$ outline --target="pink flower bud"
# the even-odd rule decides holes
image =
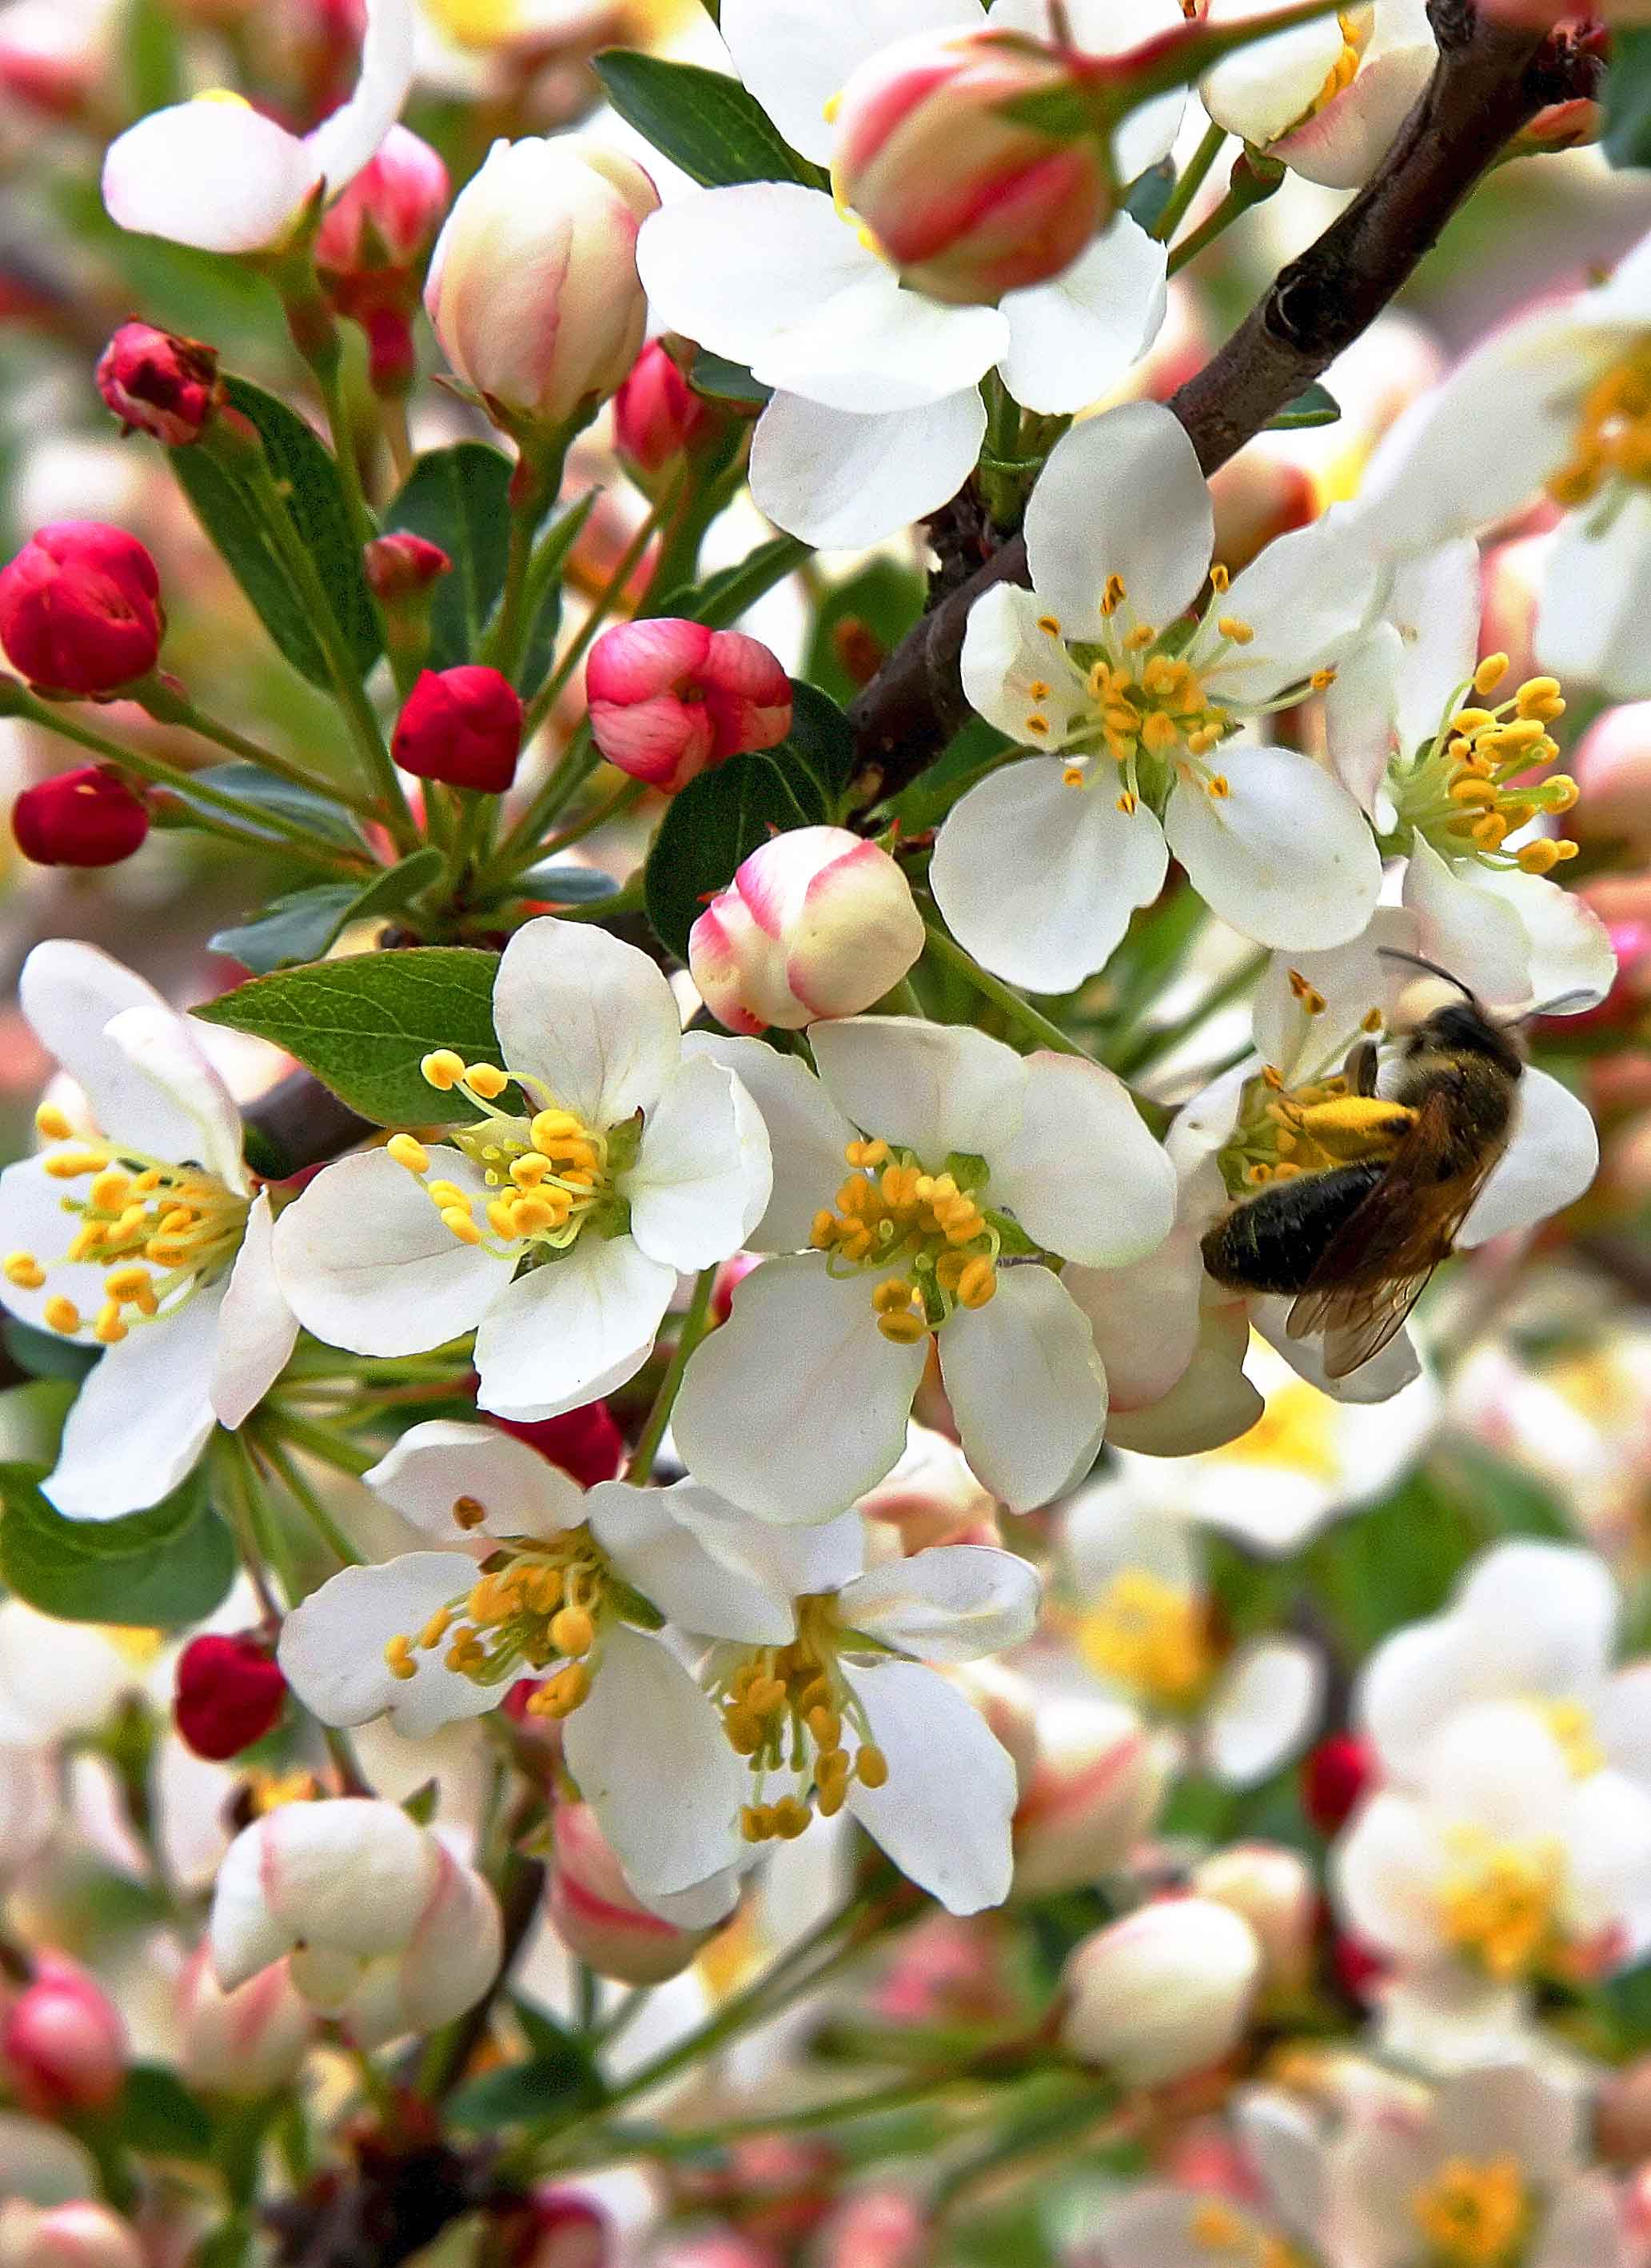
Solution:
[[[90,764],[22,789],[12,806],[11,829],[18,848],[28,860],[40,865],[93,868],[116,865],[133,854],[143,842],[150,827],[148,807],[135,789],[113,768]]]
[[[635,263],[635,240],[642,221],[659,203],[652,181],[633,160],[593,142],[572,136],[495,143],[484,166],[459,195],[437,243],[425,290],[425,308],[456,374],[481,394],[497,421],[508,426],[556,427],[587,412],[621,385],[643,342],[647,306]]]
[[[439,153],[402,125],[393,125],[375,155],[327,210],[315,243],[315,264],[336,295],[342,289],[347,301],[351,290],[389,271],[403,275],[415,267],[433,241],[449,201],[451,178]]]
[[[104,2108],[121,2091],[127,2056],[125,2031],[118,2013],[93,1977],[78,1965],[56,1953],[39,1957],[33,1979],[18,1992],[0,2019],[0,2064],[13,2093],[24,2108],[43,2117]]]
[[[488,1421],[532,1447],[587,1489],[618,1476],[627,1459],[625,1440],[606,1402],[598,1400],[550,1419],[521,1422],[492,1416]]]
[[[677,464],[719,420],[712,404],[692,389],[675,359],[659,341],[646,345],[613,399],[613,427],[616,449],[627,468],[653,479]]]
[[[630,1889],[617,1859],[587,1805],[559,1805],[554,1822],[554,1853],[547,1897],[549,1916],[559,1937],[574,1955],[601,1975],[630,1984],[655,1984],[680,1974],[722,1925],[693,1929],[679,1926],[644,1906]]]
[[[690,936],[690,968],[700,992],[721,1021],[731,1030],[755,1035],[771,1025],[796,1030],[818,1019],[850,1016],[868,1008],[903,978],[923,951],[925,931],[903,872],[882,848],[837,827],[814,826],[783,834],[762,844],[742,863],[730,884],[694,923]]]
[[[399,531],[371,540],[363,549],[363,568],[371,589],[382,603],[394,605],[426,593],[437,580],[451,571],[452,560],[440,546],[408,531]]]
[[[765,749],[783,740],[792,725],[791,685],[775,656],[758,641],[735,631],[716,631],[682,618],[658,618],[614,625],[596,641],[586,665],[586,691],[593,737],[605,761],[663,792],[674,792],[702,771],[737,754]]]
[[[267,1646],[251,1632],[229,1635],[208,1633],[196,1637],[183,1649],[175,1669],[174,1719],[183,1740],[197,1756],[222,1762],[236,1756],[270,1732],[282,1717],[287,1689],[285,1678]]]
[[[15,2198],[0,2205],[0,2268],[146,2268],[144,2248],[129,2225],[108,2208],[90,2201],[73,2201],[41,2209]]]
[[[184,1970],[177,1989],[178,2052],[180,2073],[193,2088],[236,2098],[253,2099],[288,2084],[296,2077],[317,2031],[314,2016],[292,1984],[287,1961],[277,1961],[230,1993],[218,1986],[206,1947],[201,1947]]]
[[[1310,1975],[1320,1909],[1313,1876],[1301,1855],[1282,1846],[1256,1842],[1235,1845],[1211,1855],[1194,1870],[1192,1885],[1199,1895],[1225,1905],[1250,1925],[1263,1952],[1263,1987],[1270,1992],[1288,1997],[1302,1991]]]
[[[148,674],[155,665],[164,630],[158,570],[146,547],[125,531],[99,522],[57,521],[40,528],[0,573],[0,644],[13,666],[31,682],[51,691],[84,696],[105,694]]]
[[[1083,2064],[1108,2068],[1128,2086],[1155,2086],[1202,2069],[1223,2058],[1241,2038],[1261,1973],[1262,1950],[1250,1926],[1227,1906],[1200,1897],[1158,1899],[1083,1940],[1068,1959],[1062,1977],[1066,2000],[1060,2035],[1068,2051]]]
[[[1578,836],[1591,841],[1622,843],[1637,859],[1651,855],[1651,702],[1639,702],[1608,709],[1585,733],[1570,764],[1582,794],[1569,822]]]
[[[997,1523],[997,1500],[975,1476],[957,1442],[914,1424],[903,1454],[886,1477],[858,1500],[859,1509],[867,1516],[887,1523],[898,1530],[902,1551],[907,1556],[935,1545],[966,1543],[993,1545],[1002,1543]]]
[[[1049,280],[1070,267],[1111,217],[1112,195],[1102,150],[1094,136],[1067,142],[1004,114],[1008,105],[1064,85],[1068,70],[1055,53],[1031,54],[986,29],[918,35],[881,50],[848,79],[837,113],[833,176],[837,195],[858,216],[906,282],[948,303],[994,303],[1005,292]]]
[[[1151,1828],[1169,1777],[1169,1759],[1133,1710],[1119,1702],[1073,1698],[1050,1700],[1038,1711],[1037,1764],[1016,1815],[1014,1889],[1024,1897],[1083,1888],[1122,1864]]]
[[[1302,1764],[1300,1776],[1302,1807],[1308,1819],[1325,1837],[1334,1837],[1346,1823],[1376,1776],[1376,1758],[1368,1742],[1356,1735],[1343,1734],[1327,1736],[1312,1749]]]
[[[887,2185],[864,2190],[847,2200],[828,2223],[820,2240],[819,2257],[823,2268],[915,2268],[930,2255],[929,2226],[916,2198],[901,2190]]]
[[[217,409],[220,398],[216,351],[209,346],[136,320],[123,325],[114,334],[98,364],[94,378],[100,395],[128,432],[140,431],[172,447],[195,442]]]
[[[525,2227],[510,2250],[511,2268],[605,2268],[614,2250],[610,2219],[595,2202],[573,2189],[547,2186],[534,2192]]]
[[[391,751],[397,764],[414,775],[493,794],[503,793],[512,784],[520,751],[524,712],[518,695],[499,671],[484,665],[461,665],[439,672],[423,671],[413,687],[394,730]]]

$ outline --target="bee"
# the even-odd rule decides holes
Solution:
[[[1280,1182],[1236,1204],[1201,1240],[1205,1268],[1217,1282],[1240,1292],[1295,1295],[1286,1328],[1293,1339],[1324,1335],[1324,1373],[1332,1380],[1346,1377],[1381,1351],[1401,1328],[1439,1263],[1450,1255],[1462,1224],[1511,1138],[1516,1118],[1525,1056],[1518,1034],[1496,1022],[1466,986],[1431,963],[1392,952],[1456,987],[1461,997],[1427,1013],[1407,1038],[1389,1112],[1368,1114],[1371,1155]],[[1366,1042],[1349,1058],[1346,1078],[1355,1096],[1376,1096],[1377,1050]]]

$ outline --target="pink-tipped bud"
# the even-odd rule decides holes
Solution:
[[[440,578],[451,571],[451,558],[439,545],[408,531],[400,531],[371,540],[363,549],[363,568],[371,590],[381,602],[391,607],[418,597],[428,592]]]
[[[11,829],[18,849],[30,862],[40,865],[95,868],[115,865],[131,856],[145,840],[150,822],[147,806],[135,789],[114,768],[93,765],[76,769],[21,790],[11,808]]]
[[[439,672],[424,671],[415,684],[395,727],[391,751],[397,764],[410,773],[451,785],[495,794],[503,793],[512,784],[520,752],[524,711],[518,696],[501,673],[487,665],[461,665]]]
[[[617,1476],[627,1460],[625,1440],[606,1403],[599,1400],[552,1418],[537,1421],[518,1421],[493,1417],[489,1422],[529,1445],[587,1489]]]
[[[674,792],[702,771],[737,754],[763,750],[784,740],[792,724],[791,685],[775,655],[757,641],[738,632],[712,630],[695,622],[667,617],[617,624],[597,639],[586,665],[586,691],[593,738],[605,761],[663,792]]]
[[[1070,267],[1111,217],[1112,200],[1103,150],[1093,135],[1066,142],[1005,114],[1017,101],[1061,87],[1068,68],[1054,52],[1039,53],[983,29],[920,34],[883,49],[848,79],[837,112],[832,177],[839,197],[856,214],[905,281],[936,298],[958,304],[995,302],[1004,292],[1048,281]]]
[[[1586,731],[1570,764],[1582,795],[1570,817],[1571,828],[1584,840],[1621,843],[1637,860],[1651,855],[1651,702],[1639,702],[1609,709]]]
[[[646,345],[613,399],[613,431],[617,452],[628,470],[651,482],[682,461],[703,436],[715,430],[721,420],[712,404],[692,389],[675,358],[658,340]]]
[[[267,1735],[281,1719],[287,1690],[286,1680],[266,1644],[252,1632],[228,1635],[205,1633],[190,1641],[180,1656],[175,1671],[174,1719],[182,1739],[197,1756],[214,1761],[227,1761]]]
[[[1302,1808],[1310,1822],[1327,1838],[1339,1833],[1377,1776],[1376,1759],[1368,1742],[1352,1734],[1328,1735],[1310,1752],[1299,1770]]]
[[[1038,1760],[1014,1819],[1014,1889],[1018,1896],[1033,1896],[1079,1889],[1122,1865],[1151,1828],[1170,1775],[1170,1758],[1132,1709],[1109,1699],[1050,1699],[1038,1711]]]
[[[146,547],[125,531],[102,523],[70,520],[52,523],[41,528],[0,571],[0,645],[11,663],[29,681],[48,690],[84,696],[109,693],[148,674],[155,666],[164,630],[158,570]]]
[[[19,1991],[0,2018],[0,2067],[23,2108],[44,2117],[106,2107],[121,2093],[127,2060],[127,2042],[120,2014],[93,1977],[77,1964],[55,1953],[40,1956],[33,1979]]]
[[[316,266],[336,297],[342,286],[346,298],[370,277],[380,281],[387,271],[406,276],[433,243],[449,201],[451,178],[439,153],[402,125],[393,125],[375,155],[327,210],[314,245]]]
[[[178,2053],[180,2074],[195,2088],[238,2099],[254,2099],[288,2084],[296,2077],[317,2031],[315,2017],[291,1982],[288,1962],[276,1962],[231,1992],[218,1985],[206,1946],[201,1947],[185,1968],[177,1990]]]
[[[1198,1894],[1226,1906],[1249,1924],[1261,1947],[1264,1991],[1287,1998],[1300,1993],[1310,1977],[1320,1909],[1313,1876],[1301,1855],[1283,1846],[1256,1842],[1235,1845],[1214,1853],[1195,1868],[1192,1885]]]
[[[1251,1926],[1229,1907],[1201,1897],[1158,1899],[1088,1938],[1071,1954],[1063,1974],[1062,2041],[1080,2063],[1110,2069],[1127,2086],[1155,2086],[1202,2069],[1229,2053],[1243,2034],[1262,1970],[1262,1950]]]
[[[724,1915],[708,1926],[691,1928],[678,1926],[646,1907],[628,1887],[618,1860],[587,1805],[559,1805],[554,1819],[554,1854],[547,1897],[549,1916],[557,1933],[571,1952],[599,1974],[628,1984],[656,1984],[680,1974],[726,1918]]]
[[[925,931],[905,873],[884,849],[842,828],[817,825],[777,836],[753,851],[692,927],[688,954],[694,983],[714,1013],[732,1031],[754,1035],[771,1026],[796,1030],[819,1019],[850,1016],[866,1009],[903,979],[923,951]]]
[[[40,2208],[15,2197],[0,2204],[0,2268],[146,2268],[146,2254],[136,2233],[126,2221],[106,2206],[84,2199]]]
[[[112,336],[97,365],[95,378],[99,394],[127,432],[141,431],[172,447],[196,442],[218,408],[221,397],[216,350],[209,345],[136,320],[122,325]]]
[[[614,2256],[613,2229],[609,2218],[593,2199],[571,2188],[547,2186],[536,2190],[518,2234],[513,2229],[509,2257],[510,2268],[605,2268]]]

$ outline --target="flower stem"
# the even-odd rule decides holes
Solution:
[[[715,1263],[698,1272],[691,1303],[685,1315],[676,1346],[626,1472],[626,1481],[635,1486],[648,1482],[688,1360],[709,1328],[711,1298],[719,1266]]]
[[[1167,270],[1172,277],[1253,206],[1273,196],[1281,185],[1286,170],[1274,160],[1244,153],[1235,163],[1227,193],[1203,223],[1172,250]]]
[[[278,1475],[283,1487],[305,1513],[327,1548],[344,1565],[363,1564],[363,1559],[319,1500],[280,1440],[259,1436],[260,1448]]]
[[[1246,955],[1233,970],[1209,990],[1190,1011],[1172,1022],[1141,1033],[1132,1042],[1112,1049],[1112,1067],[1122,1076],[1135,1077],[1154,1066],[1221,1009],[1246,991],[1266,967],[1267,954],[1260,953]]]
[[[1226,129],[1212,124],[1179,175],[1150,233],[1160,242],[1169,243],[1209,173],[1227,139]]]
[[[253,741],[184,698],[176,710],[150,710],[163,722],[174,722],[238,757],[315,795],[338,804],[368,820],[377,816],[370,800],[337,782],[314,773],[283,755]]]
[[[1046,1047],[1090,1061],[1095,1061],[1078,1042],[1013,988],[986,971],[935,922],[925,921],[928,954],[965,978],[979,993],[1004,1010],[1022,1028]]]

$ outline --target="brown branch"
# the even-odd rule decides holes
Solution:
[[[1434,77],[1370,181],[1324,233],[1280,275],[1237,332],[1168,405],[1187,430],[1207,475],[1226,462],[1360,337],[1399,291],[1482,174],[1542,108],[1596,92],[1601,67],[1597,48],[1564,33],[1544,35],[1480,20],[1472,0],[1428,0],[1440,55]],[[862,805],[899,791],[936,759],[970,712],[958,680],[958,660],[968,614],[976,598],[997,582],[1026,580],[1025,544],[1016,536],[921,621],[853,704]]]

